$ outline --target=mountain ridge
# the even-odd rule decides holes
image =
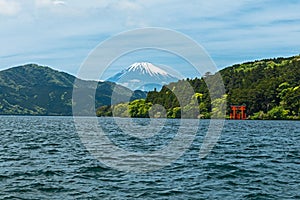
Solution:
[[[28,64],[19,66],[0,71],[0,114],[5,115],[66,115],[68,116],[72,115],[72,96],[73,88],[75,80],[79,82],[81,87],[85,90],[93,90],[93,85],[97,85],[95,96],[95,107],[97,108],[103,105],[110,105],[113,91],[117,91],[116,95],[120,95],[120,101],[124,101],[127,99],[137,99],[145,97],[145,93],[139,91],[135,91],[132,96],[132,91],[122,86],[108,82],[101,82],[86,80],[81,80],[70,74],[56,70],[46,66],[42,66],[35,64]],[[89,113],[83,110],[82,115]]]
[[[131,65],[125,69],[117,73],[111,77],[107,79],[107,81],[114,82],[122,85],[132,90],[137,90],[135,89],[149,91],[156,89],[156,90],[160,90],[163,85],[180,80],[181,78],[174,75],[170,72],[160,68],[148,62],[136,62]]]

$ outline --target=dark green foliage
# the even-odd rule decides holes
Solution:
[[[230,111],[230,105],[247,105],[247,116],[252,119],[300,119],[300,55],[288,58],[283,58],[267,59],[235,65],[219,71],[224,81],[226,96],[221,96],[215,92],[218,88],[208,91],[207,83],[213,86],[217,79],[216,75],[208,73],[202,78],[182,80],[175,83],[171,83],[165,86],[159,91],[152,91],[147,94],[141,91],[136,91],[133,93],[128,89],[110,82],[99,82],[78,80],[84,85],[82,91],[90,95],[89,91],[94,90],[92,86],[96,83],[97,87],[95,95],[95,107],[98,108],[97,113],[98,116],[112,116],[114,115],[124,117],[149,117],[149,109],[153,112],[153,116],[162,116],[162,110],[156,109],[151,109],[152,105],[161,105],[167,117],[174,118],[184,117],[185,118],[199,118],[222,117],[222,113],[217,107],[227,101],[227,115]],[[72,115],[72,94],[75,77],[66,73],[53,70],[51,68],[30,64],[5,70],[0,72],[0,114],[39,115]],[[118,98],[112,100],[111,96],[115,92]],[[93,98],[93,96],[87,96],[84,98]],[[82,110],[83,114],[89,112]],[[110,104],[115,104],[112,108]],[[132,103],[123,103],[130,101]],[[213,108],[212,105],[218,105]],[[193,90],[191,93],[190,86]]]
[[[39,66],[34,64],[28,64],[30,65],[21,66],[8,69],[0,72],[0,114],[5,115],[72,115],[72,99],[73,85],[76,78],[72,75],[54,70],[48,67]],[[145,97],[145,93],[137,92],[132,95],[132,91],[124,87],[108,82],[99,82],[78,80],[83,86],[82,91],[85,92],[93,90],[92,85],[97,85],[97,89],[95,95],[95,107],[98,107],[111,104],[111,97],[113,90],[117,91],[118,98],[119,102],[118,103],[124,100],[143,98]],[[82,111],[83,115],[88,112]],[[89,96],[87,98],[94,98]]]
[[[226,95],[222,96],[215,92],[221,88],[215,88],[214,81],[218,80],[216,75],[208,73],[202,78],[189,79],[185,80],[181,80],[175,83],[171,83],[165,86],[159,91],[153,91],[148,93],[145,102],[150,103],[153,105],[157,104],[163,106],[167,112],[167,117],[172,118],[180,118],[182,113],[187,113],[186,118],[195,118],[224,117],[222,111],[217,107],[221,107],[227,100],[227,116],[230,112],[230,105],[247,105],[247,116],[252,119],[300,119],[300,55],[288,58],[284,58],[266,59],[258,61],[245,63],[231,66],[220,71],[222,77],[224,82]],[[189,84],[192,87],[195,94],[199,94],[196,99],[199,106],[195,108],[193,96],[187,88]],[[212,86],[211,91],[208,91],[207,83]],[[199,113],[194,110],[198,109]],[[214,99],[213,103],[210,99]]]
[[[223,78],[228,96],[227,100],[229,105],[241,105],[243,104],[247,106],[247,114],[255,118],[260,115],[265,118],[275,119],[282,118],[284,119],[289,118],[299,118],[299,100],[300,96],[297,88],[300,84],[300,56],[294,56],[296,57],[285,58],[267,59],[260,61],[251,62],[233,66],[222,70],[220,72]],[[261,115],[262,113],[266,114],[279,108],[288,112],[288,115],[283,115],[274,117],[271,115]]]
[[[111,106],[110,106],[104,105],[106,106],[102,106],[97,109],[96,114],[98,117],[103,116],[112,116],[112,111]]]
[[[199,79],[200,78],[194,78],[196,79],[181,80],[163,87],[159,92],[156,91],[150,92],[149,91],[145,102],[149,102],[153,104],[158,104],[163,106],[167,111],[167,117],[172,118],[181,118],[181,107],[185,109],[183,111],[185,115],[184,118],[204,118],[208,116],[208,114],[211,110],[209,93],[207,87],[203,78]],[[194,97],[195,94],[201,94],[200,96]]]

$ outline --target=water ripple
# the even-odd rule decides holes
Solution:
[[[198,133],[193,143],[183,156],[166,167],[158,171],[140,174],[120,172],[106,166],[93,158],[82,144],[75,130],[72,118],[66,117],[0,117],[0,124],[1,137],[0,144],[0,199],[300,199],[300,123],[295,121],[232,121],[227,121],[219,142],[208,157],[199,160],[198,154],[209,121],[205,120],[201,121]],[[141,139],[126,135],[116,128],[112,118],[100,118],[100,122],[104,127],[111,140],[121,147],[134,151],[147,152],[155,150],[167,145],[174,136],[179,126],[179,120],[168,121],[159,134],[151,138]],[[126,158],[129,162],[135,158]]]

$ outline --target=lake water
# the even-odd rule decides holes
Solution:
[[[125,172],[110,168],[94,158],[86,149],[76,131],[72,117],[0,117],[0,199],[300,199],[300,121],[227,121],[217,144],[209,155],[203,159],[199,159],[199,152],[209,120],[200,121],[200,127],[193,142],[180,158],[160,170],[144,173]],[[162,137],[156,135],[155,141],[147,137],[142,144],[142,139],[137,140],[123,135],[115,125],[112,118],[99,118],[99,124],[109,131],[111,140],[120,147],[132,150],[150,152],[160,148],[172,140],[180,121],[175,119],[166,121],[162,133]],[[137,126],[143,126],[143,121],[147,124],[146,119],[139,119]],[[86,119],[88,125],[89,118]]]

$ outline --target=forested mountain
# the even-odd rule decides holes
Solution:
[[[12,68],[0,72],[0,114],[11,115],[72,115],[72,93],[74,84],[76,77],[66,73],[57,71],[50,68],[33,64],[26,65]],[[131,96],[132,91],[126,88],[110,82],[97,82],[97,87],[95,101],[95,106],[98,107],[104,105],[111,105],[111,95],[113,90],[117,87],[115,91],[117,91],[120,98],[120,102],[131,97],[132,100],[146,97],[145,96],[145,92],[137,91]],[[81,86],[85,90],[92,90],[91,84],[92,86],[96,83],[92,81],[78,80]],[[83,109],[82,114],[86,113]],[[86,97],[90,99],[94,97]]]
[[[224,82],[226,95],[211,102],[209,92],[205,83],[214,79],[216,75],[211,75],[207,74],[205,77],[192,79],[183,80],[166,85],[159,91],[153,91],[148,93],[145,100],[137,100],[127,104],[121,104],[110,108],[106,107],[106,114],[114,110],[115,113],[120,113],[121,116],[125,115],[133,117],[149,117],[148,111],[153,111],[151,106],[157,104],[162,105],[166,110],[166,116],[173,118],[180,117],[181,109],[192,110],[194,105],[193,100],[198,102],[197,108],[199,113],[189,112],[191,118],[210,118],[212,114],[218,117],[218,110],[212,110],[211,105],[217,105],[227,101],[227,115],[230,111],[230,105],[247,105],[247,116],[252,119],[300,119],[300,56],[293,56],[295,57],[283,58],[267,59],[239,64],[219,70]],[[181,106],[175,94],[181,94],[187,91],[186,86],[183,82],[189,83],[193,88],[195,93],[189,96],[189,94],[183,94],[186,98],[186,101],[181,101]],[[101,108],[97,115],[102,115]],[[157,116],[160,116],[160,113],[153,113]],[[118,110],[121,106],[122,110]]]
[[[273,119],[280,118],[299,118],[300,100],[300,56],[294,56],[296,57],[284,58],[267,59],[259,61],[250,62],[239,65],[235,65],[225,69],[220,72],[224,80],[224,82],[228,96],[228,105],[245,104],[247,107],[247,113],[254,118],[269,118]]]
[[[239,64],[219,70],[224,82],[226,95],[211,102],[210,95],[206,83],[215,78],[215,75],[207,74],[201,78],[183,80],[166,85],[159,91],[153,91],[146,93],[139,91],[135,91],[133,95],[131,90],[110,82],[96,82],[97,86],[95,100],[95,107],[100,109],[96,112],[100,116],[110,116],[113,111],[116,116],[149,117],[149,113],[154,116],[159,117],[170,117],[172,118],[181,117],[181,110],[190,111],[187,117],[194,118],[209,118],[214,114],[218,117],[218,110],[212,110],[212,104],[217,105],[227,101],[227,115],[230,111],[230,105],[247,105],[247,117],[254,119],[300,119],[300,56],[293,56],[295,57],[283,58],[267,59]],[[0,114],[11,115],[72,115],[72,94],[74,83],[76,77],[66,73],[57,71],[47,67],[40,66],[33,64],[29,64],[0,71]],[[92,90],[93,81],[89,81],[79,80],[84,90]],[[112,91],[117,91],[118,100],[119,104],[110,107]],[[187,88],[187,84],[193,88],[194,92],[192,94]],[[125,101],[129,99],[133,100],[129,104]],[[198,112],[192,112],[195,108],[196,104]],[[178,99],[178,95],[186,98]],[[156,104],[161,105],[160,109],[157,108]],[[83,109],[82,114],[86,113]]]

